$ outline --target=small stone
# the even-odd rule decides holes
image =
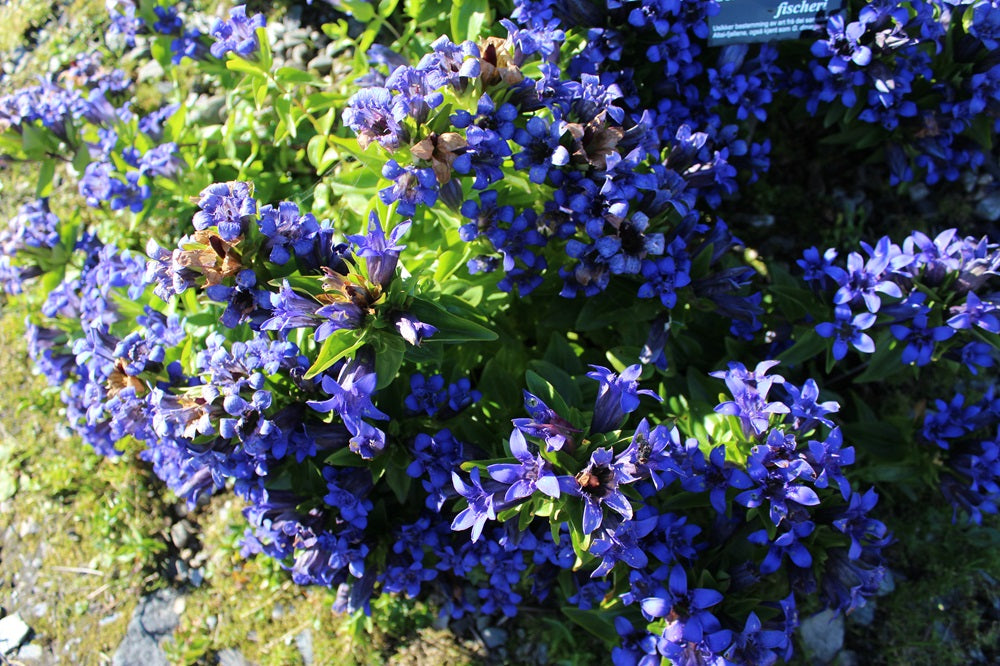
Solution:
[[[292,47],[305,44],[305,42],[308,38],[309,34],[307,30],[300,28],[294,28],[296,29],[289,30],[285,33],[284,38],[285,43],[290,47]]]
[[[160,643],[175,629],[179,621],[177,610],[178,592],[168,588],[143,597],[128,625],[125,636],[112,658],[112,666],[167,666],[168,662]]]
[[[164,74],[164,68],[154,59],[150,59],[139,68],[136,73],[136,78],[138,82],[141,82],[161,79]]]
[[[495,649],[504,645],[507,641],[507,632],[502,629],[494,627],[486,627],[481,633],[485,645],[490,649]]]
[[[834,662],[834,666],[858,666],[860,662],[856,652],[849,650],[842,650],[837,656]]]
[[[313,643],[312,635],[310,629],[305,629],[295,636],[295,642],[300,653],[304,666],[311,666],[314,660]]]
[[[981,218],[989,222],[995,222],[1000,221],[1000,189],[988,195],[979,202],[975,209],[975,214]]]
[[[0,654],[6,654],[11,652],[20,645],[27,637],[32,629],[23,621],[19,614],[15,613],[7,616],[0,620]]]
[[[768,214],[757,214],[749,216],[748,221],[751,226],[756,229],[765,229],[773,227],[775,223],[775,219],[774,215]]]
[[[926,184],[922,182],[917,182],[910,185],[908,189],[908,195],[911,201],[915,203],[925,200],[929,196],[930,191]]]
[[[307,66],[309,70],[314,70],[321,74],[327,74],[333,69],[333,59],[325,54],[321,54],[310,60]]]
[[[289,57],[293,62],[305,64],[309,55],[310,50],[307,45],[300,43],[293,47],[290,52]]]
[[[16,654],[17,659],[30,661],[41,660],[43,653],[43,651],[41,646],[34,644],[28,644],[21,647]]]
[[[105,626],[114,623],[122,616],[117,612],[102,618],[98,622],[98,626]]]
[[[218,623],[218,617],[214,614],[206,617],[204,621],[209,630],[214,630]]]
[[[228,648],[220,651],[217,655],[217,663],[221,666],[248,666],[248,663],[242,653],[236,649],[232,648]]]
[[[885,596],[891,594],[895,589],[894,577],[891,570],[886,569],[885,574],[881,581],[880,581],[878,589],[876,593],[877,596]]]
[[[204,576],[200,568],[192,568],[188,576],[188,579],[193,586],[198,587],[204,582]]]
[[[869,599],[864,605],[852,611],[848,617],[853,624],[860,626],[868,626],[874,621],[875,609],[876,604],[874,600]]]
[[[191,535],[191,529],[192,525],[186,520],[181,520],[170,526],[170,537],[172,542],[178,549],[182,549],[187,545]]]
[[[843,646],[844,636],[844,616],[828,609],[801,621],[799,630],[807,655],[811,657],[814,663],[828,664],[833,659]]]

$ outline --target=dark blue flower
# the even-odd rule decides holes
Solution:
[[[596,433],[608,432],[619,427],[628,414],[638,409],[640,403],[639,395],[646,395],[663,401],[654,391],[638,388],[638,379],[642,372],[642,365],[636,364],[627,368],[619,375],[604,367],[591,365],[592,371],[586,375],[599,382],[600,386],[595,404],[590,431]]]

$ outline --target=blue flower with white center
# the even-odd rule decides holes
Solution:
[[[487,466],[487,472],[492,478],[508,487],[503,500],[512,503],[527,499],[537,491],[552,498],[559,498],[562,486],[571,487],[567,484],[576,484],[572,477],[556,477],[548,463],[539,454],[532,454],[520,429],[514,429],[509,439],[511,453],[518,462],[517,464],[500,463]]]

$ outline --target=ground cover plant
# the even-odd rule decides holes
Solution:
[[[852,615],[884,587],[893,528],[879,517],[879,494],[926,498],[932,487],[960,520],[980,524],[998,511],[1000,451],[995,371],[1000,323],[997,238],[930,224],[830,247],[805,244],[762,255],[740,239],[745,230],[726,222],[789,146],[780,122],[806,124],[847,166],[862,161],[890,188],[938,187],[995,173],[1000,81],[995,39],[1000,10],[989,3],[907,2],[852,5],[809,39],[758,45],[707,46],[715,2],[345,3],[323,28],[340,60],[300,68],[276,59],[264,16],[240,5],[209,22],[179,4],[110,2],[106,45],[63,62],[49,77],[0,97],[0,147],[7,160],[28,168],[36,196],[19,207],[4,235],[0,272],[7,293],[34,307],[26,336],[36,367],[59,392],[67,425],[98,454],[113,457],[133,449],[191,507],[231,493],[244,503],[243,557],[265,556],[289,572],[294,584],[331,589],[334,609],[362,618],[393,594],[428,602],[443,616],[516,615],[526,607],[551,609],[602,640],[615,663],[767,664],[794,659],[798,616],[826,607]],[[139,85],[112,57],[139,40],[169,86]],[[218,116],[198,108],[195,88],[220,92]],[[64,188],[84,201],[84,209],[53,205]]]

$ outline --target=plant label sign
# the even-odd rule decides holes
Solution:
[[[749,43],[802,38],[804,32],[822,29],[830,16],[843,11],[845,0],[719,0],[720,11],[709,19],[710,31],[709,45],[714,46],[741,43]]]

